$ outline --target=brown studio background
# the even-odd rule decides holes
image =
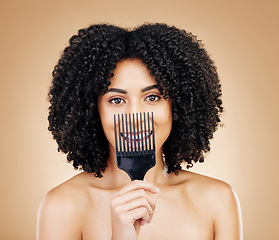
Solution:
[[[279,239],[278,221],[279,183],[278,171],[279,167],[277,154],[278,146],[278,89],[278,65],[279,43],[278,22],[278,2],[270,0],[263,1],[241,0],[232,1],[156,0],[129,1],[125,0],[114,1],[110,0],[98,1],[89,0],[73,1],[57,1],[14,0],[0,2],[1,37],[0,50],[1,83],[0,98],[1,169],[0,180],[1,191],[0,204],[0,240],[30,240],[35,239],[36,216],[38,205],[47,191],[77,173],[66,162],[66,157],[56,151],[57,146],[47,129],[47,103],[46,98],[51,79],[51,72],[68,40],[80,28],[86,27],[90,24],[105,22],[131,27],[147,22],[164,22],[191,31],[204,41],[205,46],[215,61],[222,81],[225,112],[223,119],[225,124],[216,134],[212,144],[212,150],[208,155],[205,163],[196,165],[192,170],[221,179],[231,184],[238,194],[241,203],[244,227],[244,239],[260,240],[265,239]]]

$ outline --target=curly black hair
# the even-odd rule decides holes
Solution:
[[[54,69],[52,84],[49,91],[49,128],[58,144],[58,150],[67,154],[67,160],[73,163],[74,168],[81,168],[85,171],[93,173],[97,177],[101,177],[107,166],[107,159],[109,150],[108,143],[103,131],[97,107],[97,98],[107,90],[117,63],[124,59],[139,59],[149,69],[150,73],[155,79],[164,98],[170,98],[172,105],[173,124],[170,135],[163,146],[163,152],[168,173],[173,172],[177,174],[183,162],[187,163],[187,168],[192,167],[194,162],[203,162],[205,153],[210,150],[210,141],[220,122],[220,116],[223,111],[221,96],[221,87],[215,65],[199,39],[191,33],[165,24],[151,24],[147,23],[134,29],[127,29],[107,24],[92,25],[78,31],[78,34],[71,37],[67,46]]]

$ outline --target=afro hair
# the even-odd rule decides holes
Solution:
[[[107,159],[109,151],[108,142],[104,134],[99,116],[97,105],[97,98],[106,91],[110,83],[111,78],[118,62],[124,59],[139,59],[147,68],[155,79],[164,98],[171,98],[173,123],[171,132],[163,147],[165,165],[169,173],[173,172],[177,174],[184,162],[188,168],[193,166],[193,162],[204,162],[204,154],[210,150],[210,141],[220,122],[220,116],[223,111],[221,96],[221,87],[215,65],[199,39],[191,33],[163,24],[151,24],[147,23],[134,29],[127,29],[107,24],[92,25],[87,28],[79,30],[77,35],[72,36],[69,41],[69,45],[64,50],[61,57],[54,69],[52,84],[49,91],[49,128],[58,144],[58,150],[67,154],[67,160],[73,163],[74,168],[81,168],[85,171],[93,173],[97,177],[101,177],[107,166]]]

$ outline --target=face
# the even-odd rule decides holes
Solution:
[[[114,114],[136,113],[153,112],[154,118],[154,127],[155,133],[156,151],[161,151],[163,144],[170,134],[172,125],[172,120],[171,103],[169,99],[165,100],[158,89],[154,77],[150,74],[148,69],[142,64],[140,60],[124,60],[117,63],[113,78],[110,79],[111,83],[106,93],[98,98],[98,108],[103,129],[110,146],[110,151],[115,151],[114,119]]]

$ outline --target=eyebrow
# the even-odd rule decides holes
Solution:
[[[104,94],[108,93],[109,92],[115,92],[125,94],[127,94],[127,91],[122,89],[116,88],[111,88],[107,90],[107,92],[106,90]]]
[[[115,92],[125,94],[127,94],[127,91],[123,89],[117,88],[111,88],[107,90],[104,94],[105,94],[109,92]],[[154,84],[156,85],[151,85],[146,87],[142,89],[141,90],[142,94],[143,93],[150,90],[157,88],[158,90],[158,84]]]
[[[157,90],[158,88],[158,84],[156,84],[154,85],[148,86],[142,89],[141,91],[142,93],[156,88]]]

